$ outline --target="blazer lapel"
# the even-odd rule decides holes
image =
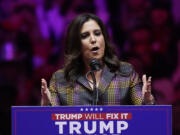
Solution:
[[[89,84],[87,79],[83,76],[81,76],[77,79],[77,83],[78,82],[84,86],[85,87],[89,89],[90,90],[92,90]]]
[[[109,68],[105,65],[103,69],[103,70],[100,82],[99,83],[98,89],[103,93],[104,93],[107,87],[108,87],[112,80],[115,74],[115,73],[110,72]]]
[[[109,68],[105,65],[103,69],[102,75],[100,80],[98,88],[101,92],[102,93],[104,93],[105,89],[108,87],[112,80],[115,74],[111,72],[110,72]],[[88,89],[91,90],[92,90],[89,84],[87,79],[83,76],[81,76],[77,79],[77,83],[78,82]]]

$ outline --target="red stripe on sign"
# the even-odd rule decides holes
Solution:
[[[127,120],[132,119],[132,113],[54,113],[56,114],[52,114],[52,120]]]

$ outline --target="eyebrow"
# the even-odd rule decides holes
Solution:
[[[95,29],[92,31],[101,31],[101,29]],[[89,31],[83,31],[85,32],[81,32],[80,34],[87,33]]]

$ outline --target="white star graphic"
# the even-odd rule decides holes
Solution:
[[[88,108],[86,108],[85,111],[88,111]]]
[[[82,109],[81,107],[80,111],[84,111],[83,107]]]
[[[98,108],[95,108],[95,111],[98,111]]]
[[[103,111],[103,108],[100,108],[100,111]]]
[[[90,111],[93,111],[93,108],[90,108]]]

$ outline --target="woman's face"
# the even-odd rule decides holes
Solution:
[[[89,63],[89,60],[93,58],[98,59],[100,61],[101,61],[104,55],[105,45],[104,37],[101,30],[100,26],[97,23],[97,22],[91,19],[89,20],[83,24],[82,29],[81,27],[81,32],[80,32],[82,48],[81,48],[83,59],[85,63]]]

